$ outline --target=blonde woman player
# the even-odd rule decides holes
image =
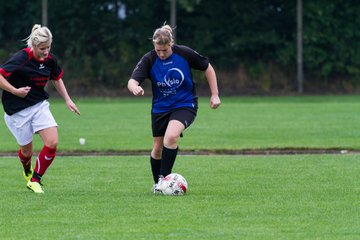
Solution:
[[[79,115],[79,110],[71,99],[62,80],[63,71],[60,67],[55,57],[50,52],[52,41],[52,35],[49,29],[35,23],[29,36],[26,40],[27,47],[17,52],[4,63],[0,67],[0,88],[3,89],[2,100],[3,107],[5,112],[4,117],[6,125],[15,138],[20,147],[18,151],[18,155],[23,166],[23,175],[27,182],[27,188],[36,193],[44,193],[41,182],[42,177],[56,156],[56,150],[58,143],[58,135],[57,124],[49,108],[48,95],[44,88],[48,81],[51,80],[59,94],[63,97],[69,110]],[[33,134],[38,133],[42,139],[44,146],[37,157],[35,168],[32,170],[31,161],[33,153]]]
[[[172,33],[172,29],[168,24],[156,29],[153,35],[153,43],[154,49],[144,55],[134,69],[131,78],[128,82],[128,88],[131,93],[137,96],[144,95],[144,90],[140,85],[146,79],[150,79],[152,86],[153,95],[152,106],[152,121],[153,147],[150,158],[151,167],[154,181],[153,192],[157,193],[161,192],[159,181],[165,176],[171,173],[178,151],[178,140],[184,130],[192,124],[196,117],[198,106],[198,99],[196,92],[195,84],[192,77],[191,69],[203,71],[208,82],[211,94],[210,101],[210,107],[214,109],[218,108],[221,104],[218,92],[217,80],[215,72],[208,59],[204,57],[192,49],[186,46],[174,44]]]

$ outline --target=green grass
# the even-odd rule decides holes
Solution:
[[[208,105],[208,98],[201,98],[197,119],[191,127],[184,132],[185,137],[179,141],[182,150],[224,150],[284,148],[319,148],[360,149],[358,138],[360,134],[360,115],[356,109],[360,109],[360,96],[310,96],[296,97],[222,97],[222,106],[216,110],[211,110]],[[51,109],[59,125],[59,151],[106,151],[110,150],[121,151],[150,151],[152,144],[150,116],[150,98],[121,98],[119,99],[76,99],[77,104],[82,114],[80,117],[68,111],[63,101],[57,100],[51,100]],[[0,139],[2,151],[12,151],[17,148],[15,141],[5,126],[4,121],[0,121]],[[80,137],[86,138],[86,145],[80,147],[79,142]],[[34,147],[38,150],[42,147],[36,139]]]
[[[152,185],[147,156],[93,157],[57,157],[44,178],[45,195],[36,195],[26,189],[19,161],[14,157],[1,158],[2,179],[0,205],[0,239],[53,239],[241,239],[360,239],[359,169],[360,164],[358,155],[303,155],[281,156],[191,156],[179,155],[174,169],[186,177],[189,184],[189,191],[187,195],[179,197],[155,196],[150,191]]]
[[[214,151],[251,149],[322,148],[351,149],[360,150],[359,138],[360,134],[359,120],[360,96],[302,97],[232,97],[222,98],[222,107],[215,111],[210,109],[207,98],[200,98],[200,107],[196,121],[185,133],[185,137],[180,140],[180,153],[173,170],[185,176],[189,184],[189,193],[182,197],[155,196],[151,192],[152,183],[148,156],[58,156],[44,177],[45,195],[36,195],[26,189],[26,182],[22,179],[20,161],[15,156],[0,158],[2,172],[0,207],[0,239],[215,239],[360,239],[359,156],[355,154],[311,155],[234,156],[193,156],[180,154],[187,150],[207,150]],[[77,104],[82,113],[80,117],[70,113],[62,100],[51,100],[52,111],[59,125],[59,152],[77,151],[82,152],[129,151],[150,152],[152,141],[150,125],[150,98],[124,98],[120,99],[76,99]],[[0,123],[0,151],[16,153],[18,146],[1,120]],[[43,146],[37,135],[34,142],[36,152]],[[86,138],[86,145],[82,146],[78,142],[80,137]]]

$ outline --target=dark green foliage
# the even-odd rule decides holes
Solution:
[[[274,0],[235,1],[230,0],[177,0],[177,18],[176,29],[177,43],[188,45],[209,58],[218,72],[223,93],[237,82],[242,88],[251,86],[258,89],[254,92],[271,92],[274,88],[292,90],[296,74],[296,1]],[[108,89],[124,88],[133,68],[141,56],[152,48],[151,38],[154,30],[165,22],[170,23],[170,0],[144,0],[140,1],[128,0],[64,0],[60,1],[48,0],[48,24],[54,35],[53,52],[58,56],[65,71],[65,77],[72,90],[83,93],[93,91],[94,87]],[[319,1],[303,1],[304,63],[306,86],[318,86],[327,87],[332,84],[339,84],[343,88],[350,88],[359,85],[360,67],[360,16],[360,1],[321,0]],[[41,22],[41,1],[0,0],[0,30],[0,62],[25,45],[20,41],[29,35],[33,24]],[[200,83],[204,81],[203,76],[194,73]],[[239,70],[246,77],[240,78]]]
[[[338,75],[342,75],[356,77],[360,77],[360,50],[359,46],[360,34],[359,28],[360,20],[359,16],[360,4],[358,1],[315,1],[307,3],[305,7],[305,16],[304,41],[305,61],[309,70],[317,75],[325,78]]]

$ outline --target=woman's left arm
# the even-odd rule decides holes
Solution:
[[[213,109],[215,109],[219,107],[221,103],[219,96],[217,81],[217,79],[215,71],[211,64],[209,63],[208,67],[205,71],[205,75],[207,79],[210,88],[211,94],[210,103],[210,107]]]
[[[71,99],[69,95],[62,79],[58,79],[60,80],[54,80],[52,81],[57,91],[64,99],[69,110],[78,114],[79,116],[80,114],[80,113],[74,102]]]

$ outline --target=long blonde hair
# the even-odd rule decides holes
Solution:
[[[168,25],[163,25],[163,26],[155,30],[155,31],[152,38],[153,44],[162,45],[168,45],[172,46],[174,43],[173,34],[172,36],[173,29]]]
[[[31,34],[25,39],[24,40],[29,48],[32,48],[39,45],[41,43],[48,42],[49,40],[51,44],[52,40],[52,34],[50,30],[46,27],[39,24],[35,24],[32,29]]]

